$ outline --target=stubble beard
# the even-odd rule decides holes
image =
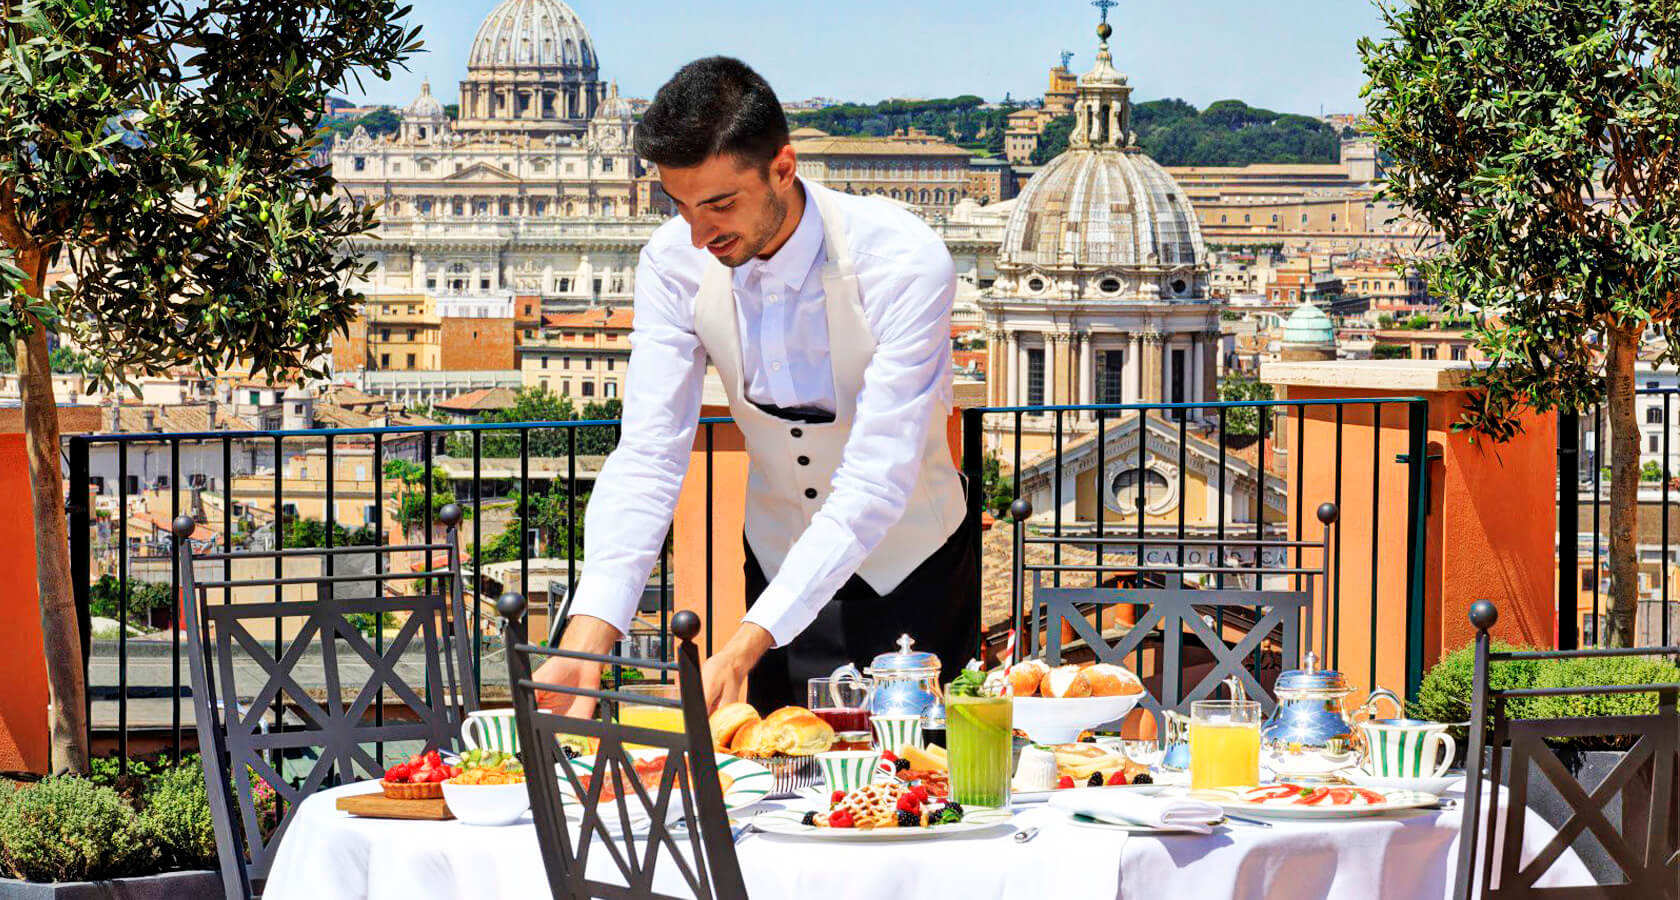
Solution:
[[[764,225],[749,238],[742,239],[743,249],[736,254],[726,257],[719,257],[720,261],[730,268],[738,268],[758,256],[775,236],[784,224],[788,214],[788,204],[772,191],[767,197],[762,218]]]

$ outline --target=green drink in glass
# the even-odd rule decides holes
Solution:
[[[951,795],[955,801],[965,806],[1002,808],[1008,806],[1010,798],[1012,747],[1012,702],[1010,697],[985,689],[977,673],[965,672],[947,687],[945,701]]]

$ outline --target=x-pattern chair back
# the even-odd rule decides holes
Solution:
[[[694,640],[701,628],[697,615],[686,610],[672,617],[672,632],[680,639],[675,663],[573,652],[528,644],[524,615],[526,602],[519,594],[506,594],[497,603],[503,617],[510,681],[533,815],[554,900],[594,898],[656,898],[690,896],[699,900],[744,900],[746,894],[719,781]],[[681,700],[534,682],[532,658],[579,658],[604,665],[676,674]],[[675,708],[681,711],[685,729],[674,732],[614,723],[603,705],[596,719],[564,715],[537,707],[537,691]],[[599,742],[589,768],[574,762],[559,750],[561,736],[589,737]],[[644,786],[635,768],[636,754],[655,755],[662,751],[666,759],[654,786]],[[670,894],[659,887],[680,881],[687,894]],[[590,872],[590,859],[602,856],[609,862]],[[620,787],[612,799],[602,799],[608,784]]]
[[[1507,802],[1481,801],[1485,789],[1480,777],[1468,779],[1454,895],[1465,900],[1473,896],[1504,899],[1584,896],[1580,887],[1540,887],[1537,883],[1578,839],[1590,834],[1622,874],[1625,882],[1596,886],[1593,896],[1680,899],[1680,835],[1675,827],[1677,778],[1680,774],[1680,684],[1582,686],[1494,690],[1487,681],[1490,665],[1501,660],[1680,654],[1680,647],[1625,648],[1553,652],[1492,652],[1489,631],[1497,621],[1497,609],[1487,600],[1472,605],[1470,619],[1476,631],[1468,760],[1489,759],[1488,784],[1509,784]],[[1599,696],[1612,694],[1656,694],[1656,711],[1650,714],[1569,718],[1511,719],[1508,712],[1511,699],[1553,696]],[[1621,737],[1631,745],[1598,786],[1588,789],[1545,743],[1548,738]],[[1538,774],[1569,806],[1570,814],[1540,851],[1523,863],[1530,778]],[[1610,802],[1621,800],[1620,828],[1607,815]],[[1489,834],[1500,836],[1498,848],[1480,846]]]
[[[226,895],[231,899],[256,896],[298,804],[327,785],[380,776],[385,768],[371,748],[397,741],[431,750],[452,745],[466,713],[477,708],[458,547],[459,506],[449,505],[438,513],[447,535],[440,544],[193,554],[189,540],[194,522],[185,516],[173,525],[181,550],[180,575],[196,722]],[[286,562],[314,557],[345,562],[350,555],[379,556],[419,553],[428,561],[419,571],[285,576]],[[271,578],[197,580],[195,563],[260,564],[274,560],[281,574]],[[278,599],[286,588],[313,589],[313,599],[231,603],[234,592],[273,587]],[[359,618],[383,624],[406,614],[381,649],[355,626]],[[387,593],[384,585],[406,581],[419,583],[415,594]],[[253,622],[273,625],[274,636],[268,644],[250,630]],[[404,675],[416,655],[421,660],[418,685]],[[431,569],[432,552],[442,550],[448,555],[445,568]],[[300,778],[286,763],[314,757]],[[311,691],[307,670],[318,668],[321,686]],[[267,720],[272,707],[285,711],[280,727]],[[387,711],[386,697],[401,705]],[[272,801],[257,782],[274,791]],[[253,667],[261,682],[252,687]]]

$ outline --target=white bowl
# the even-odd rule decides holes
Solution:
[[[1013,727],[1026,733],[1033,742],[1043,744],[1071,743],[1077,740],[1081,732],[1124,718],[1143,698],[1142,692],[1136,694],[1102,697],[1068,698],[1014,697],[1013,702]]]
[[[1337,774],[1356,786],[1382,790],[1405,790],[1440,795],[1450,788],[1463,782],[1465,775],[1462,770],[1452,771],[1442,776],[1413,778],[1381,777],[1371,774],[1362,767],[1351,767],[1340,770]]]
[[[529,797],[526,783],[499,785],[461,785],[444,782],[442,786],[445,802],[455,818],[464,824],[482,826],[505,826],[517,822],[529,808]]]

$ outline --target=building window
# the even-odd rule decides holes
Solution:
[[[540,369],[548,369],[549,358],[545,356],[540,358]]]
[[[1110,483],[1111,495],[1117,508],[1134,510],[1138,504],[1140,469],[1132,468],[1118,473]],[[1142,485],[1143,503],[1145,510],[1153,507],[1167,496],[1169,487],[1166,477],[1152,469],[1142,469]]]
[[[353,159],[354,171],[364,171],[366,167],[366,161],[364,157],[358,156]]]
[[[1044,350],[1040,348],[1032,348],[1027,350],[1027,394],[1025,406],[1043,406],[1045,397],[1045,367]]]
[[[1427,360],[1437,360],[1437,348],[1432,346],[1420,347],[1420,359]]]
[[[1451,347],[1451,359],[1455,361],[1465,361],[1467,358],[1467,352],[1464,346],[1460,345]]]
[[[571,288],[571,279],[567,277],[563,277],[558,280],[558,287],[557,289],[559,293],[568,293]]]
[[[1664,411],[1662,407],[1658,406],[1652,406],[1647,408],[1646,413],[1646,424],[1662,424],[1664,417]]]
[[[461,216],[464,212],[464,202],[460,200],[452,201],[452,214],[456,216]]]
[[[480,291],[490,291],[490,281],[487,277],[480,280]]]
[[[613,398],[617,396],[618,385],[616,381],[608,381],[604,383],[604,396],[608,398]]]
[[[1099,287],[1104,293],[1113,294],[1118,293],[1121,289],[1122,285],[1118,278],[1105,278],[1100,282]]]
[[[383,368],[388,368],[390,364],[390,359],[389,354],[380,354],[380,366]]]
[[[614,171],[614,161],[611,157],[601,159],[601,171],[605,173],[609,173]]]
[[[1647,452],[1655,453],[1660,451],[1660,436],[1654,433],[1648,435]]]
[[[592,358],[586,357],[583,360],[583,368],[587,371],[592,369]]]
[[[406,333],[406,340],[413,343],[417,338],[417,329],[409,328]]]
[[[1103,404],[1123,404],[1123,379],[1125,363],[1125,351],[1111,350],[1100,353],[1101,362],[1099,374],[1099,402]]]
[[[391,333],[389,329],[381,329],[380,338],[382,341],[389,342],[391,338]]]
[[[594,389],[595,385],[593,381],[583,381],[581,384],[581,395],[584,397],[590,397],[594,396]]]
[[[606,371],[613,371],[614,369],[615,360],[609,358],[605,361]],[[609,335],[609,339],[616,339],[616,335]]]
[[[570,396],[571,390],[571,382],[568,380],[562,380],[561,385],[560,396],[565,397]]]

